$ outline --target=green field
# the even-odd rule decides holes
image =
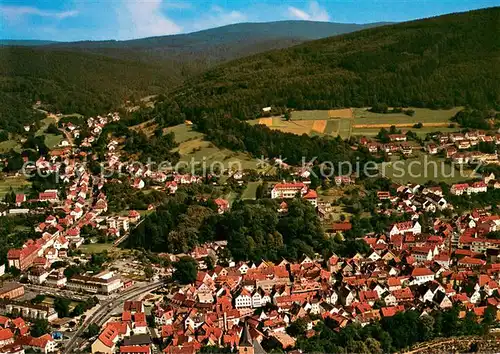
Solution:
[[[303,111],[293,111],[291,114],[292,120],[314,120],[327,119],[329,118],[327,110],[307,110]]]
[[[193,127],[182,124],[167,129],[168,132],[174,132],[175,139],[180,145],[174,150],[179,151],[181,166],[190,170],[193,164],[195,168],[203,168],[205,165],[208,172],[214,169],[220,168],[229,169],[227,168],[237,169],[241,167],[243,169],[258,169],[258,160],[253,158],[248,154],[240,152],[236,152],[225,149],[220,149],[210,142],[203,140],[204,135],[192,130]]]
[[[78,250],[83,253],[93,254],[94,253],[101,253],[105,251],[111,252],[110,251],[114,250],[114,247],[112,243],[90,243],[88,244],[83,244]]]
[[[402,130],[412,130],[424,138],[427,133],[438,131],[445,132],[454,132],[459,128],[449,128],[450,120],[463,107],[457,107],[446,110],[434,110],[423,108],[410,108],[416,112],[412,117],[402,113],[394,113],[382,114],[369,112],[367,108],[361,108],[333,110],[318,110],[292,111],[291,120],[287,121],[280,117],[262,118],[248,121],[249,124],[260,124],[268,126],[269,128],[299,135],[306,134],[313,136],[339,136],[347,140],[351,135],[362,136],[376,136],[382,127],[388,129],[392,124]],[[423,124],[423,128],[419,129],[413,128],[413,125],[419,122]]]
[[[49,118],[47,117],[41,121],[41,125],[37,132],[36,131],[35,136],[39,136],[44,135],[45,137],[45,143],[49,149],[52,149],[58,146],[59,144],[63,139],[63,134],[58,135],[50,134],[45,133],[45,131],[50,124],[52,123],[56,123],[54,119],[53,118]],[[74,116],[72,115],[66,115],[69,116]]]
[[[288,121],[281,117],[274,117],[262,118],[248,121],[249,124],[254,125],[258,124],[268,126],[270,129],[279,130],[286,133],[290,133],[298,135],[306,134],[310,136],[330,136],[335,137],[339,135],[344,139],[349,137],[353,120],[352,118],[338,118],[340,117],[329,118],[328,111],[313,110],[311,111],[296,111],[292,112],[292,119]]]
[[[7,152],[13,149],[14,150],[18,152],[20,152],[20,149],[21,147],[19,143],[15,138],[11,138],[11,139],[1,142],[0,143],[0,152]]]
[[[390,113],[386,114],[369,112],[366,108],[354,108],[354,116],[355,114],[354,124],[414,124],[420,122],[424,124],[427,123],[450,123],[450,119],[458,112],[464,108],[462,107],[457,107],[446,110],[433,110],[425,108],[413,108],[411,107],[407,109],[415,110],[414,116],[409,116],[403,113]]]
[[[379,172],[383,175],[400,184],[412,183],[421,184],[432,180],[437,182],[456,183],[461,182],[473,178],[471,170],[465,170],[462,172],[458,170],[454,170],[450,164],[445,163],[445,159],[421,153],[417,153],[416,158],[410,158],[406,160],[402,160],[395,156],[393,161],[379,164]]]
[[[196,139],[203,138],[203,134],[193,130],[192,127],[185,124],[180,124],[175,126],[167,128],[166,130],[168,133],[173,132],[175,135],[175,139],[179,144],[190,140]]]
[[[255,182],[248,182],[248,184],[246,188],[243,192],[241,198],[243,200],[255,200],[256,198],[257,187],[263,183],[261,181],[257,181]]]
[[[27,181],[24,177],[20,176],[7,176],[0,180],[0,198],[3,198],[9,191],[10,193],[11,188],[17,193],[26,192],[31,185],[31,183]]]
[[[331,135],[335,136],[339,134],[340,124],[341,120],[340,119],[336,119],[334,120],[328,120],[327,123],[324,133],[327,135]]]

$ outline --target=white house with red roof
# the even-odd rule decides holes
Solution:
[[[404,222],[400,222],[392,225],[392,226],[389,233],[390,236],[401,234],[411,233],[415,235],[420,234],[421,234],[421,226],[419,222],[417,221],[408,221]]]
[[[423,284],[427,282],[432,281],[435,279],[435,274],[428,268],[422,267],[418,267],[420,268],[416,268],[412,271],[411,275],[413,279],[411,282],[412,285],[416,284],[417,285]]]
[[[253,305],[252,299],[252,295],[247,289],[243,288],[239,294],[235,299],[235,308],[239,309],[244,308],[252,308],[252,303]]]
[[[288,183],[282,182],[284,183],[279,183],[274,186],[271,192],[271,199],[283,198],[281,199],[293,198],[297,196],[300,192],[301,197],[307,193],[307,186],[302,182],[298,182]]]
[[[140,213],[135,210],[130,210],[128,215],[130,222],[135,223],[140,220]]]
[[[317,193],[315,190],[309,189],[305,195],[302,197],[311,203],[314,207],[317,207],[317,203],[318,197]]]
[[[40,192],[38,198],[39,201],[47,201],[51,203],[55,203],[59,201],[57,190],[45,190],[44,192]]]
[[[165,186],[168,190],[170,194],[175,194],[178,188],[178,185],[176,181],[169,181],[167,182],[166,182]]]
[[[450,193],[454,195],[463,195],[463,194],[468,192],[469,184],[467,183],[463,183],[459,184],[453,184],[450,189]]]
[[[24,194],[16,194],[16,203],[15,201],[16,206],[20,207],[22,203],[26,202],[26,195]]]
[[[218,198],[214,200],[214,201],[217,206],[219,215],[220,214],[222,214],[229,210],[230,206],[229,205],[229,201],[228,201],[224,199]]]

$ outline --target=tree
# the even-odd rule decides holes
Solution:
[[[33,322],[33,323],[30,330],[30,334],[34,337],[39,337],[50,332],[49,324],[47,320],[45,319],[38,319]]]
[[[85,334],[86,338],[91,338],[99,334],[100,332],[100,328],[97,324],[93,323],[91,324],[90,324]]]
[[[193,258],[185,256],[187,257],[182,257],[179,261],[174,263],[175,270],[173,274],[173,279],[177,281],[182,284],[190,284],[195,282],[197,275],[197,262]]]
[[[290,324],[286,329],[286,331],[290,336],[295,337],[302,335],[306,332],[307,328],[307,324],[305,320],[302,318],[300,318]]]
[[[152,267],[149,265],[147,266],[146,266],[144,270],[145,276],[147,279],[151,279],[154,275],[154,271]]]
[[[213,270],[215,265],[214,262],[213,258],[211,256],[207,256],[204,258],[204,262],[207,268],[208,271]]]
[[[54,300],[54,308],[60,318],[67,317],[70,315],[70,311],[69,307],[71,303],[72,302],[68,299],[59,297]]]
[[[35,304],[39,304],[42,303],[45,299],[45,295],[41,294],[37,294],[31,301],[31,303],[37,305]]]

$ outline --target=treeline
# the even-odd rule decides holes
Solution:
[[[496,322],[496,308],[488,307],[480,324],[477,317],[473,311],[467,311],[464,317],[460,316],[461,308],[455,307],[446,311],[434,311],[429,314],[422,315],[418,312],[413,310],[399,313],[391,317],[385,317],[379,322],[375,322],[363,327],[357,324],[351,324],[337,332],[338,322],[328,318],[317,326],[315,335],[306,339],[305,332],[300,333],[296,346],[306,353],[363,353],[367,354],[397,352],[407,349],[420,342],[424,342],[440,337],[454,337],[462,335],[482,335],[487,334],[490,328]],[[297,327],[292,324],[292,328]]]
[[[452,119],[454,121],[461,125],[460,126],[465,128],[480,129],[487,130],[492,128],[496,124],[495,119],[500,118],[500,114],[490,110],[465,109],[457,113]]]
[[[288,259],[299,259],[305,254],[311,256],[318,253],[326,257],[334,252],[343,256],[352,256],[358,252],[365,253],[370,250],[364,241],[351,239],[339,243],[333,238],[329,238],[325,235],[315,210],[308,202],[298,199],[289,201],[288,213],[282,217],[277,214],[278,204],[275,200],[264,199],[252,204],[240,202],[234,203],[230,212],[220,215],[216,211],[215,204],[210,199],[200,204],[192,197],[178,191],[175,197],[170,198],[133,230],[127,241],[127,247],[140,248],[157,252],[184,253],[189,251],[195,246],[209,241],[228,240],[227,253],[221,256],[221,261],[231,257],[236,260],[249,260],[258,261],[265,259],[276,261],[284,257]]]
[[[337,167],[339,162],[346,161],[354,162],[359,161],[361,166],[372,157],[368,154],[353,151],[348,144],[339,137],[334,139],[325,137],[311,137],[304,134],[300,136],[295,134],[277,131],[262,125],[251,125],[230,117],[215,113],[187,117],[195,122],[195,129],[205,134],[207,139],[219,146],[236,151],[246,151],[258,158],[264,157],[269,158],[283,158],[287,164],[301,165],[312,161],[314,163],[328,161]]]
[[[306,43],[292,48],[272,51],[223,64],[188,82],[173,95],[184,112],[202,109],[222,109],[238,119],[252,119],[262,114],[261,108],[269,106],[299,109],[328,109],[338,107],[349,107],[372,106],[382,103],[395,107],[413,107],[447,108],[455,106],[496,107],[500,104],[499,72],[496,67],[500,52],[500,44],[491,33],[497,33],[500,8],[497,7],[376,28]]]

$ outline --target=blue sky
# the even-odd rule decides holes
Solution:
[[[191,32],[238,22],[258,22],[299,19],[348,23],[362,23],[386,21],[397,22],[449,13],[494,6],[500,6],[500,0],[280,0],[93,0],[0,0],[0,39],[39,39],[63,41],[117,39],[126,39]]]

